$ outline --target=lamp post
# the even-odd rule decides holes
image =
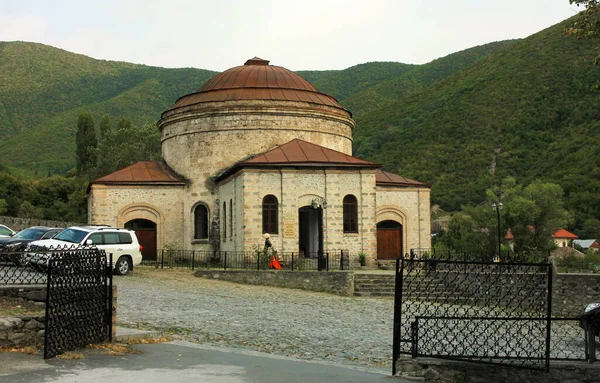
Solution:
[[[501,229],[500,214],[500,210],[501,212],[503,206],[502,203],[493,203],[492,206],[493,210],[495,210],[497,214],[497,228],[498,248],[498,257],[502,256],[501,255]]]

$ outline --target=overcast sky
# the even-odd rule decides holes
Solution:
[[[361,63],[373,61],[392,61],[421,64],[457,51],[494,41],[526,37],[576,14],[578,10],[566,0],[312,0],[145,0],[141,1],[129,0],[0,0],[0,41],[28,41],[39,42],[100,59],[114,60],[166,67],[191,67],[221,71],[237,65],[254,56],[270,60],[272,64],[295,70],[314,69],[342,69]]]

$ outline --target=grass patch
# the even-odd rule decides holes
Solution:
[[[123,356],[129,354],[140,354],[139,350],[135,350],[132,346],[138,344],[148,344],[163,343],[169,340],[166,336],[158,338],[149,338],[145,339],[139,338],[131,338],[124,342],[105,342],[97,344],[90,344],[83,348],[78,350],[65,352],[57,356],[58,359],[69,360],[83,359],[88,355],[92,353],[97,354],[115,356]],[[7,352],[12,352],[23,353],[31,355],[39,355],[43,353],[43,345],[38,345],[36,346],[32,346],[18,347],[14,346],[10,347],[6,346],[0,348],[0,353]]]
[[[32,304],[22,304],[18,302],[15,298],[5,297],[0,297],[0,317],[25,316],[31,315],[33,316],[42,315],[45,313],[45,309],[36,306]]]
[[[26,346],[22,347],[14,346],[10,347],[6,346],[0,347],[0,353],[8,352],[23,353],[31,355],[36,355],[41,354],[42,348],[43,350],[43,345],[40,345],[36,346]]]

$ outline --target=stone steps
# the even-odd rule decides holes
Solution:
[[[357,296],[393,297],[395,292],[395,274],[355,274],[354,287],[354,295]]]
[[[388,274],[361,274],[357,273],[354,277],[354,296],[361,296],[393,297],[395,294],[395,274],[392,273]],[[438,280],[434,277],[429,277],[424,276],[412,279],[410,284],[405,286],[405,296],[416,297],[421,299],[434,295],[447,297],[451,298],[456,297],[458,298],[465,293],[461,293],[454,291],[448,291],[448,286]]]

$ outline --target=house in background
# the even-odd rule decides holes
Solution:
[[[557,230],[553,235],[552,233],[552,238],[557,247],[573,247],[573,241],[578,239],[578,236],[562,228]],[[514,236],[512,233],[510,228],[508,228],[505,238],[509,245],[512,250],[514,247]],[[535,230],[533,226],[529,226],[532,232]]]
[[[552,235],[552,237],[557,247],[573,247],[573,240],[575,240],[579,238],[578,236],[562,228],[558,230]]]
[[[586,250],[591,249],[596,251],[600,251],[600,243],[595,239],[590,239],[580,240],[578,239],[573,241],[574,246],[577,246],[582,248]]]

